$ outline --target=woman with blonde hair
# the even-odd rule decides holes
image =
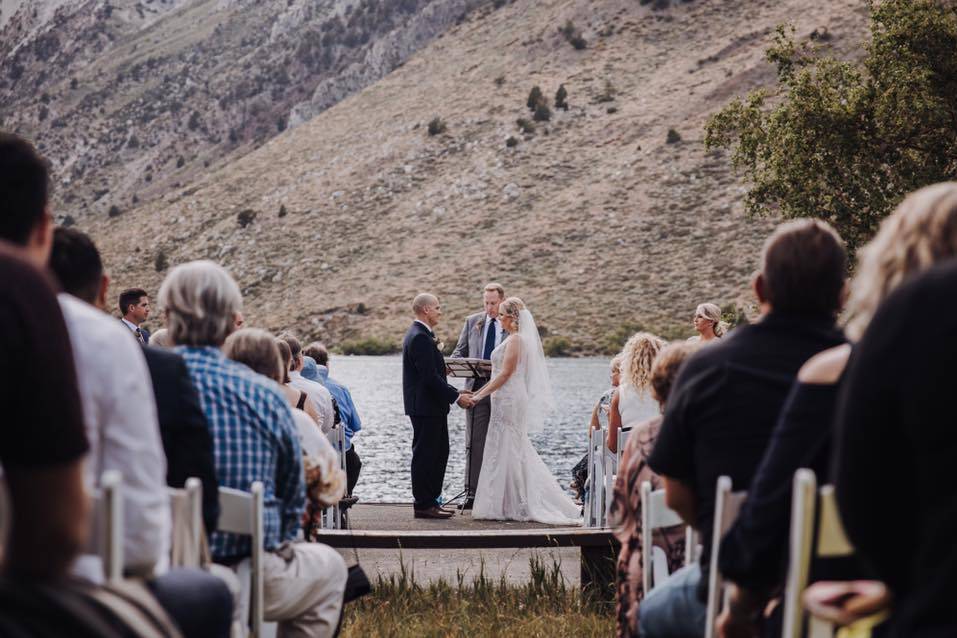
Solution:
[[[609,427],[606,443],[607,451],[612,455],[616,455],[618,447],[618,431],[619,427],[624,431],[630,430],[631,426],[655,415],[659,412],[658,406],[651,397],[650,392],[651,369],[655,359],[665,344],[664,340],[647,332],[639,332],[632,336],[626,343],[621,353],[622,358],[620,383],[612,398],[609,410]]]
[[[708,342],[723,337],[727,331],[727,324],[721,320],[721,309],[716,304],[710,303],[704,303],[697,306],[693,319],[693,325],[698,334],[688,339],[692,342]]]
[[[840,423],[835,419],[839,392],[845,384],[845,371],[853,346],[843,345],[823,351],[804,364],[779,417],[760,471],[752,482],[746,505],[722,543],[719,569],[737,586],[732,595],[734,605],[719,619],[724,631],[737,631],[753,622],[752,611],[764,607],[768,582],[783,582],[784,574],[775,570],[786,563],[791,480],[797,468],[809,468],[815,471],[819,485],[836,481],[840,505],[851,542],[857,547],[854,524],[866,517],[887,517],[886,499],[858,499],[852,504],[841,499],[840,480],[831,474],[832,468],[840,469],[840,458],[831,466],[831,453],[836,441],[833,423],[842,427],[871,427],[869,423]],[[928,186],[908,195],[882,223],[875,237],[859,251],[857,272],[850,285],[850,297],[844,317],[845,331],[852,344],[861,339],[879,305],[900,285],[937,264],[957,256],[957,181]],[[870,588],[848,583],[842,599],[843,609],[871,608],[881,600],[871,600]],[[852,580],[863,576],[863,571],[841,574]],[[874,506],[882,511],[870,511],[858,518],[862,511]],[[814,600],[817,604],[834,605],[831,601]],[[885,557],[869,556],[871,564]],[[763,506],[754,512],[747,503]],[[871,373],[885,375],[886,369]]]

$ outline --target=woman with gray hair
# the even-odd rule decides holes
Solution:
[[[226,270],[212,261],[200,260],[176,266],[166,278],[160,288],[158,302],[165,312],[170,339],[175,345],[198,346],[221,346],[229,334],[233,331],[237,315],[242,310],[242,297],[238,286]]]

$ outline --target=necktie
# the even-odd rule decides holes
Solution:
[[[141,343],[145,345],[145,339],[141,330],[141,329],[137,328],[136,330],[136,334],[138,339]]]
[[[483,359],[487,360],[490,359],[491,354],[495,347],[496,333],[495,325],[496,319],[490,319],[486,333],[483,354]]]

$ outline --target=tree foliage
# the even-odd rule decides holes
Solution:
[[[881,221],[906,194],[920,187],[957,177],[957,8],[931,0],[870,0],[870,40],[864,43],[864,55],[857,61],[836,60],[812,42],[796,42],[792,30],[780,27],[766,57],[777,66],[777,89],[754,91],[745,98],[732,101],[707,123],[706,145],[731,149],[733,167],[744,172],[751,184],[745,206],[751,214],[777,213],[787,217],[816,216],[830,221],[853,249],[868,241]]]

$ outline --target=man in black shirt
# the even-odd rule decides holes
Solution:
[[[957,510],[954,464],[957,453],[957,430],[954,426],[953,391],[957,377],[957,262],[949,261],[901,286],[883,302],[851,356],[838,403],[833,471],[842,522],[855,550],[894,594],[893,608],[885,636],[896,638],[943,638],[957,635]]]
[[[735,491],[747,490],[765,449],[786,395],[801,365],[814,354],[844,341],[835,323],[843,292],[846,256],[842,241],[829,225],[817,220],[799,220],[780,225],[765,242],[760,272],[752,284],[763,316],[756,324],[740,327],[719,343],[705,346],[685,364],[677,379],[649,465],[664,478],[667,504],[700,532],[704,550],[699,564],[683,568],[649,594],[639,609],[641,636],[703,636],[705,609],[704,602],[710,551],[716,481],[722,475],[730,476]]]

